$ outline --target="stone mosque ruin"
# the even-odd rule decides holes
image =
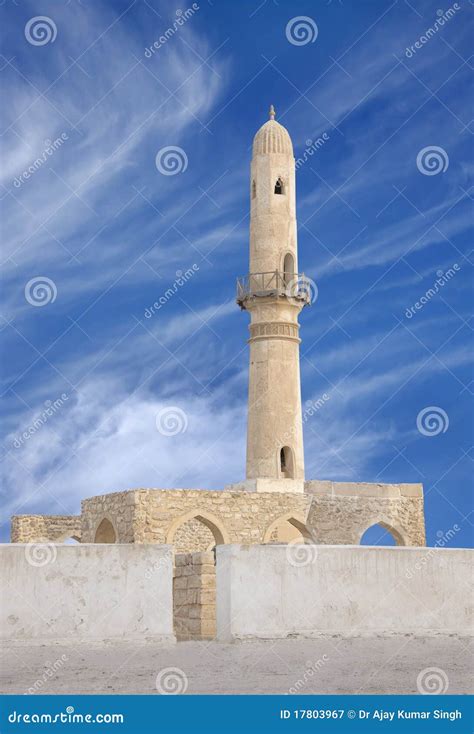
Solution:
[[[250,171],[250,238],[249,273],[237,280],[237,304],[250,315],[248,413],[246,479],[220,490],[139,488],[96,496],[83,500],[80,516],[19,515],[12,518],[11,542],[16,543],[42,541],[61,542],[69,538],[85,543],[169,543],[179,552],[207,551],[217,545],[233,543],[254,544],[297,541],[334,545],[358,544],[365,530],[375,524],[381,525],[393,535],[397,545],[425,546],[423,489],[421,484],[385,484],[343,483],[305,479],[299,356],[299,313],[311,300],[311,281],[298,271],[295,166],[292,142],[288,131],[275,120],[275,112],[272,105],[269,119],[255,134]]]
[[[439,548],[426,564],[423,485],[337,482],[305,478],[299,354],[299,313],[311,304],[313,283],[300,272],[297,247],[295,163],[291,138],[270,108],[270,118],[255,134],[250,172],[250,236],[249,273],[237,280],[237,303],[250,317],[246,478],[215,491],[202,488],[138,488],[84,498],[79,516],[17,515],[12,520],[11,545],[5,547],[7,586],[14,587],[23,579],[17,601],[10,595],[11,611],[5,610],[9,637],[49,638],[60,630],[86,639],[102,636],[125,639],[132,635],[148,639],[215,637],[225,640],[251,636],[312,635],[315,631],[346,632],[356,627],[360,634],[399,631],[459,631],[466,623],[466,606],[457,599],[456,577],[464,577],[467,551]],[[48,601],[41,591],[43,582],[70,612],[58,617],[56,607],[47,610],[48,626],[33,618],[30,628],[21,620],[30,613],[19,596],[32,593],[31,606]],[[398,548],[357,548],[365,531],[376,523],[391,533]],[[119,619],[100,629],[94,612],[122,597],[122,585],[127,601]],[[54,568],[24,557],[35,544],[53,545]],[[423,606],[423,595],[443,611],[438,621]],[[74,547],[57,545],[72,537],[78,543]],[[77,623],[78,608],[90,610]],[[394,589],[402,614],[391,601]],[[156,616],[157,594],[163,611]],[[251,615],[246,608],[250,598],[254,606]],[[20,619],[12,628],[10,619]]]

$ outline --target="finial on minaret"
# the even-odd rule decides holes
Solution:
[[[275,118],[275,110],[273,105],[271,105],[270,108],[269,112],[269,116],[270,120],[274,120]]]

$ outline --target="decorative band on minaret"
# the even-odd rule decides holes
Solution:
[[[241,308],[250,312],[250,358],[246,476],[248,480],[299,480],[298,485],[304,480],[304,466],[299,356],[299,331],[298,316],[302,308],[311,302],[309,282],[298,271],[297,235],[295,205],[295,163],[291,139],[286,129],[275,120],[275,111],[272,104],[269,115],[270,119],[261,127],[254,138],[250,182],[250,263],[248,275],[237,280],[237,301]]]

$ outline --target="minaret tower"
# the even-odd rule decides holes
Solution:
[[[250,253],[249,274],[238,280],[237,303],[250,313],[250,350],[246,482],[246,488],[256,491],[304,491],[304,466],[299,356],[299,330],[298,317],[302,307],[310,302],[309,282],[298,271],[297,235],[295,205],[295,164],[291,139],[286,129],[275,120],[275,112],[272,105],[269,119],[254,137],[250,179]]]

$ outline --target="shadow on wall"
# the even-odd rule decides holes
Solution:
[[[94,541],[96,543],[116,543],[117,539],[115,530],[111,522],[106,517],[100,523],[97,528]]]

